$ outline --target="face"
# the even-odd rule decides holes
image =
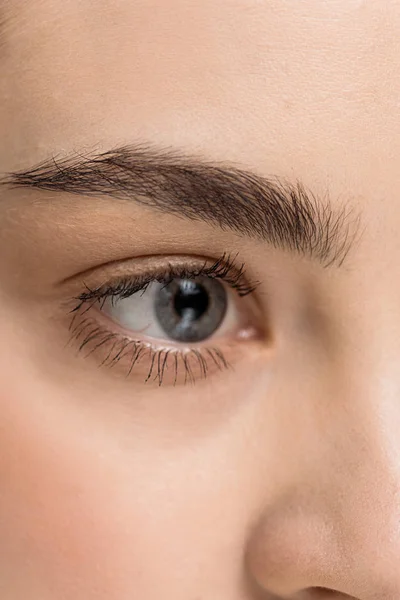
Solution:
[[[244,600],[345,598],[392,600],[400,597],[400,406],[400,281],[396,266],[400,260],[400,167],[400,76],[400,2],[243,0],[78,2],[12,0],[1,7],[0,150],[0,589],[3,600],[160,600]]]

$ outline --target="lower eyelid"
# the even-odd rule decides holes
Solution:
[[[188,383],[193,383],[199,379],[204,379],[211,374],[231,368],[221,349],[212,346],[200,348],[175,348],[161,347],[156,349],[145,341],[129,339],[99,327],[94,319],[86,318],[81,324],[77,325],[74,336],[79,346],[79,350],[84,352],[85,359],[91,356],[97,360],[99,365],[122,372],[127,376],[132,375],[146,383],[177,385]]]
[[[70,330],[70,343],[74,343],[81,355],[91,361],[96,365],[105,367],[106,371],[118,376],[129,377],[142,384],[152,385],[182,385],[196,382],[220,375],[225,371],[234,369],[235,364],[247,354],[243,347],[252,342],[260,342],[260,336],[255,329],[242,330],[240,336],[234,339],[221,339],[209,340],[195,346],[176,345],[160,340],[150,340],[134,338],[111,328],[112,321],[93,306],[87,311],[83,309],[83,314],[75,313]]]

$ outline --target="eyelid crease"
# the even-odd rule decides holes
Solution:
[[[164,255],[154,255],[138,256],[131,259],[135,262],[136,270],[140,267],[147,274],[160,272],[165,273],[167,269],[175,277],[179,277],[179,272],[180,274],[193,277],[193,273],[197,270],[199,275],[218,276],[224,276],[232,279],[236,277],[237,281],[244,284],[244,288],[249,289],[249,294],[253,291],[260,285],[261,281],[250,281],[245,284],[246,276],[246,267],[244,262],[240,263],[237,262],[239,251],[233,257],[232,254],[224,251],[218,258],[193,255],[168,253]],[[57,283],[57,287],[70,283],[78,278],[82,281],[85,277],[90,278],[92,274],[102,269],[117,271],[123,269],[125,263],[130,261],[126,259],[124,260],[114,260],[85,270],[77,274],[71,275],[61,280]],[[146,271],[143,266],[143,262],[149,262],[153,260],[159,261],[160,265],[150,265]],[[110,280],[118,279],[118,275],[110,277]],[[160,260],[165,259],[168,264],[166,266]]]
[[[92,287],[83,282],[87,291],[75,296],[76,300],[85,301],[112,296],[124,298],[143,290],[154,280],[167,285],[174,279],[191,279],[202,276],[223,280],[242,297],[253,293],[261,283],[260,281],[249,282],[246,275],[244,262],[236,266],[237,254],[233,258],[226,252],[211,264],[206,258],[200,266],[186,266],[183,261],[175,265],[169,261],[164,265],[150,267],[148,272],[111,277],[107,282],[96,287]]]

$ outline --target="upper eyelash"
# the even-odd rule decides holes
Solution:
[[[78,311],[84,303],[90,301],[105,300],[109,297],[123,299],[141,291],[144,293],[149,285],[155,281],[168,285],[173,279],[192,279],[197,277],[204,276],[223,280],[234,289],[242,297],[254,292],[260,282],[249,283],[245,276],[245,266],[243,262],[238,268],[235,264],[237,255],[233,258],[225,253],[210,266],[206,261],[200,267],[196,268],[170,264],[162,271],[136,276],[131,276],[120,279],[115,283],[107,283],[93,289],[86,286],[87,291],[74,298],[80,302],[71,312]]]

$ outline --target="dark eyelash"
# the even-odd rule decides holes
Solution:
[[[184,383],[196,381],[191,367],[196,367],[201,379],[206,379],[210,363],[219,370],[232,368],[218,348],[188,348],[184,350],[160,348],[156,349],[140,340],[136,340],[102,329],[95,320],[84,315],[98,302],[101,309],[108,298],[114,300],[127,298],[139,292],[144,293],[149,285],[155,281],[168,285],[174,279],[191,279],[204,276],[223,280],[242,297],[252,293],[260,282],[249,284],[245,274],[245,264],[236,266],[237,254],[234,258],[225,253],[211,265],[206,260],[201,266],[196,268],[170,264],[166,267],[143,275],[120,278],[92,289],[85,285],[86,291],[72,299],[78,303],[70,312],[74,314],[69,328],[71,333],[69,343],[74,339],[79,342],[78,352],[89,349],[87,356],[102,348],[110,346],[108,353],[99,366],[103,365],[113,367],[123,359],[128,361],[127,377],[135,366],[147,353],[150,366],[145,382],[158,380],[161,386],[165,371],[172,367],[175,386],[180,366],[184,369]]]
[[[188,349],[184,352],[165,348],[155,349],[141,341],[131,339],[106,331],[99,327],[93,319],[86,318],[75,327],[71,334],[70,342],[74,339],[80,342],[78,352],[82,352],[85,347],[92,346],[85,356],[87,358],[102,346],[110,343],[111,347],[108,353],[99,365],[111,368],[118,364],[123,359],[128,360],[128,368],[126,378],[130,375],[135,365],[148,353],[150,364],[149,371],[143,382],[158,381],[158,386],[162,385],[165,373],[172,366],[174,377],[173,386],[177,382],[180,366],[183,366],[185,375],[184,384],[190,383],[194,384],[196,380],[194,376],[190,362],[191,358],[196,360],[199,367],[201,379],[206,379],[209,368],[208,364],[210,360],[220,371],[233,368],[218,348],[211,347],[203,350],[206,354],[207,359],[199,349]]]
[[[243,263],[237,268],[235,264],[237,255],[233,258],[225,253],[213,264],[209,266],[205,260],[204,264],[197,268],[181,266],[177,266],[169,264],[167,268],[163,267],[163,271],[131,277],[125,277],[114,283],[110,282],[93,289],[86,286],[87,291],[74,298],[80,302],[71,312],[75,312],[81,308],[82,304],[91,300],[98,301],[103,300],[103,305],[107,298],[111,297],[120,299],[127,298],[139,292],[144,293],[149,285],[155,281],[168,285],[173,280],[177,278],[182,279],[192,279],[197,277],[204,276],[223,280],[235,290],[241,298],[253,292],[260,282],[248,283],[245,276],[245,264]]]

